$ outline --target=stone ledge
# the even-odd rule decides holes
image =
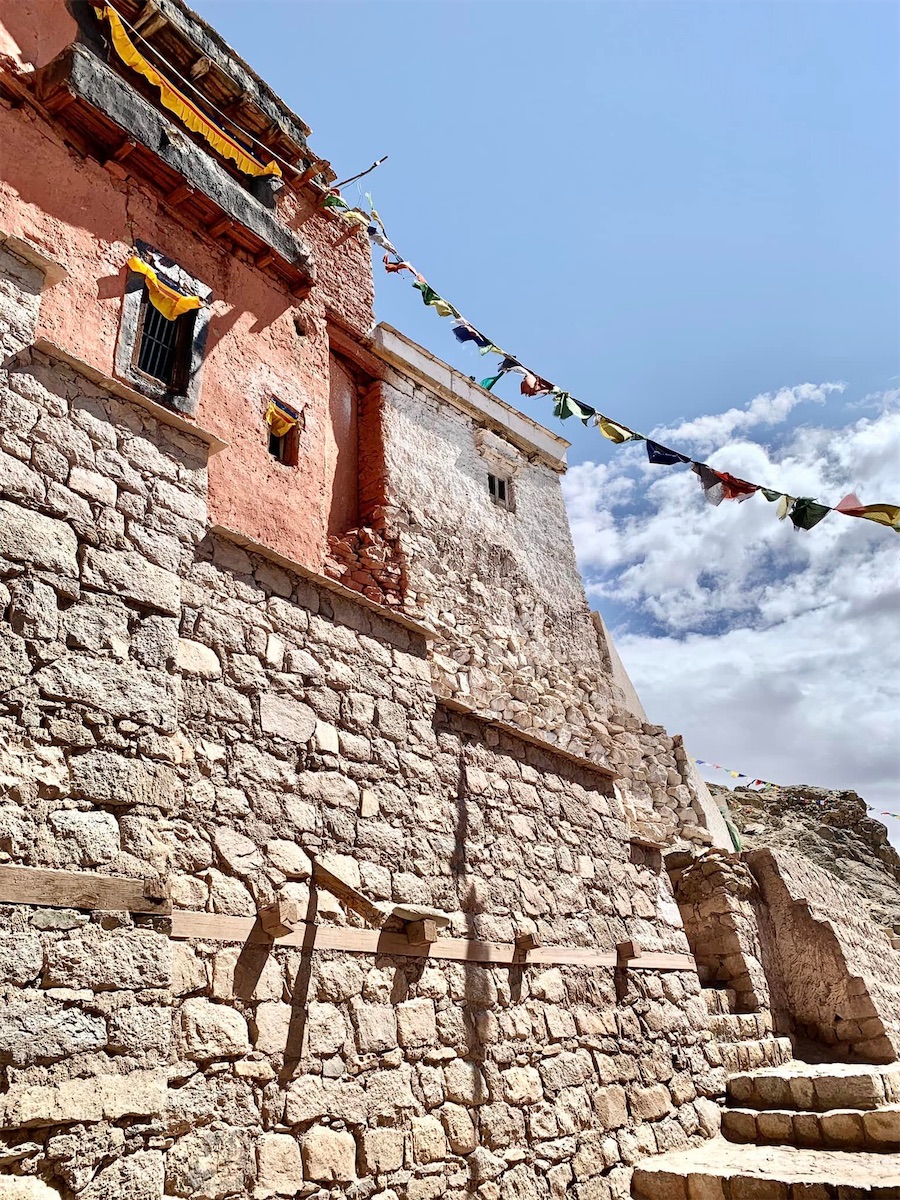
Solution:
[[[349,602],[372,611],[382,618],[400,625],[429,641],[437,638],[437,632],[430,627],[393,609],[388,608],[310,568],[281,554],[267,545],[239,532],[222,525],[211,525],[209,531],[216,536],[231,542],[248,551],[259,555],[288,571],[303,578]]]
[[[518,727],[479,711],[456,699],[437,696],[437,706],[469,718],[518,740],[523,741],[547,753],[564,759],[586,770],[594,772],[612,780],[618,778],[617,772],[611,768],[575,754],[555,744],[540,738]]]
[[[32,347],[39,352],[63,362],[101,388],[120,398],[145,409],[158,421],[196,438],[208,445],[210,454],[218,453],[230,445],[209,431],[188,420],[176,412],[144,395],[135,389],[111,377],[49,340],[38,337]]]
[[[38,269],[44,276],[46,286],[52,286],[66,277],[68,273],[67,268],[55,258],[43,251],[28,239],[0,230],[0,244],[13,255]]]

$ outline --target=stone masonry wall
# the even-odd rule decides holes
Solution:
[[[762,902],[756,906],[766,969],[772,988],[773,1012],[784,1028],[828,1047],[832,1055],[879,1062],[893,1061],[900,1057],[900,954],[886,945],[883,934],[849,890],[799,854],[759,848],[744,855],[758,883]]]
[[[649,950],[687,951],[668,880],[630,857],[623,806],[604,777],[445,711],[435,699],[426,645],[419,636],[207,533],[205,447],[29,348],[42,282],[34,269],[4,255],[0,277],[0,745],[0,862],[135,877],[165,877],[176,908],[249,917],[274,894],[294,895],[324,924],[356,923],[327,893],[309,894],[309,852],[374,898],[443,907],[457,936],[510,940],[518,931],[537,930],[546,944],[612,946],[629,936]],[[570,1195],[578,1200],[627,1195],[631,1163],[714,1132],[722,1076],[706,1056],[709,1033],[695,972],[632,972],[616,983],[611,969],[500,967],[173,939],[161,918],[4,905],[0,933],[0,1173],[40,1181],[65,1200],[155,1200],[172,1197],[395,1195],[404,1200],[477,1194],[486,1200]]]
[[[442,639],[433,657],[436,689],[582,756],[614,766],[635,828],[661,842],[682,838],[708,845],[708,794],[692,769],[680,741],[638,715],[611,675],[606,641],[594,623],[580,582],[557,470],[485,429],[425,387],[390,368],[382,389],[387,493],[406,566],[408,593]],[[514,512],[492,503],[487,486],[488,471],[511,477]]]

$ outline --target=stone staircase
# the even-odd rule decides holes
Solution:
[[[775,1067],[791,1061],[794,1055],[790,1038],[774,1036],[772,1017],[768,1011],[753,1013],[734,1013],[736,994],[731,989],[706,987],[701,991],[710,1015],[710,1027],[717,1041],[712,1048],[712,1058],[718,1053],[721,1062],[714,1064],[723,1066],[729,1075],[765,1067]]]
[[[631,1193],[638,1200],[900,1200],[900,1064],[877,1066],[841,1064],[810,1064],[793,1061],[776,1067],[735,1074],[727,1080],[727,1103],[722,1122],[722,1136],[688,1151],[671,1152],[644,1161],[635,1170]]]
[[[722,1135],[733,1143],[782,1144],[806,1149],[865,1150],[883,1153],[900,1153],[900,1065],[879,1067],[839,1064],[815,1065],[796,1063],[770,1071],[735,1075],[727,1081],[727,1107],[722,1116]]]

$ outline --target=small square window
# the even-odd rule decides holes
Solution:
[[[512,509],[512,489],[511,480],[503,476],[488,473],[488,489],[490,497],[495,504],[506,509]]]
[[[299,442],[297,426],[282,436],[277,436],[269,430],[268,435],[268,452],[279,462],[288,466],[297,466],[299,456]]]

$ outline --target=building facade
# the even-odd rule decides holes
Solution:
[[[374,319],[369,244],[323,205],[334,173],[307,147],[307,129],[206,24],[174,0],[120,0],[116,11],[46,0],[3,10],[0,57],[0,932],[0,1195],[131,1200],[332,1195],[499,1200],[627,1196],[635,1162],[715,1135],[726,1067],[661,850],[730,848],[723,822],[677,739],[648,721],[580,584],[559,486],[567,444]],[[858,1040],[893,1058],[898,1037],[865,987],[855,991]],[[702,932],[703,886],[681,898]],[[734,920],[740,952],[752,959],[756,943]],[[768,1038],[764,1062],[780,1061],[784,1039]],[[747,986],[747,1005],[765,1008],[770,997]]]

